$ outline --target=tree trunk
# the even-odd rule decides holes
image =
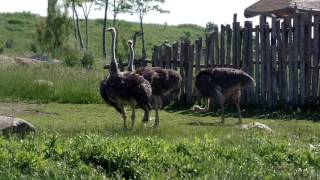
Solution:
[[[144,30],[143,23],[143,18],[140,18],[140,27],[141,31],[142,43],[142,60],[143,62],[140,62],[143,64],[145,60],[146,58],[145,42]]]
[[[77,41],[78,41],[77,32],[76,24],[75,19],[75,13],[73,9],[72,10],[72,20],[73,24],[74,36],[76,40]],[[77,47],[77,42],[76,45]]]
[[[78,35],[80,47],[82,51],[83,49],[83,42],[81,33],[79,19],[78,14],[75,7],[75,3],[73,1],[72,6],[72,7],[75,13],[76,17],[76,27]]]
[[[89,41],[88,36],[88,18],[86,15],[85,20],[85,24],[86,38],[86,50],[88,50]]]
[[[102,43],[103,57],[106,59],[107,50],[106,45],[106,32],[107,22],[107,18],[108,4],[109,0],[106,0],[105,9],[104,19],[102,33]]]

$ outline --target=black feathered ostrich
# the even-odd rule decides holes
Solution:
[[[131,130],[134,126],[135,118],[135,107],[137,106],[143,109],[145,113],[142,122],[142,128],[149,119],[149,112],[151,108],[151,95],[152,89],[150,83],[141,76],[137,74],[130,72],[120,72],[117,61],[115,55],[115,48],[116,32],[115,28],[110,28],[106,30],[111,33],[112,37],[112,48],[111,54],[112,56],[109,76],[107,76],[101,81],[100,88],[100,93],[105,102],[109,105],[113,107],[122,115],[124,122],[124,129],[127,130],[127,114],[124,108],[124,105],[128,104],[132,107],[131,126]]]
[[[139,68],[136,70],[134,70],[134,54],[133,43],[130,39],[128,42],[130,53],[129,65],[128,70],[133,72],[142,76],[148,81],[150,82],[152,89],[153,106],[155,109],[156,114],[154,128],[159,127],[160,120],[159,117],[159,110],[162,106],[162,98],[169,95],[174,98],[180,96],[180,90],[182,79],[180,75],[180,74],[175,71],[169,69],[165,69],[158,67],[147,67]]]
[[[228,68],[211,68],[206,70],[200,71],[196,78],[195,87],[195,95],[199,95],[204,98],[207,98],[206,104],[203,108],[197,105],[193,106],[193,111],[205,112],[209,110],[210,100],[211,99],[217,100],[220,104],[221,108],[221,123],[225,123],[224,116],[224,104],[226,99],[230,98],[236,106],[238,111],[239,119],[238,123],[240,124],[242,123],[241,116],[240,104],[241,88],[251,85],[255,85],[255,81],[250,75],[243,71],[238,69]]]

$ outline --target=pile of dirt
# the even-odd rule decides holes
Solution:
[[[20,65],[24,66],[29,65],[36,65],[44,63],[56,64],[61,62],[60,61],[55,59],[51,60],[47,59],[39,59],[35,56],[30,58],[20,57],[14,57],[14,58],[2,55],[0,55],[0,65]]]

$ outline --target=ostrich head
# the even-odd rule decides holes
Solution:
[[[132,40],[128,40],[127,44],[129,49],[129,58],[128,71],[129,71],[133,72],[134,70],[134,55],[133,42]]]
[[[113,27],[109,28],[106,30],[111,33],[112,37],[111,46],[111,59],[112,57],[111,61],[110,70],[110,74],[120,74],[120,71],[118,67],[118,63],[115,56],[115,52],[116,36],[117,36],[116,29]]]

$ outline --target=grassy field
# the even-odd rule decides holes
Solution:
[[[270,118],[270,114],[261,112],[257,113],[244,112],[245,119],[243,123],[260,122],[268,125],[275,131],[271,133],[258,130],[241,130],[237,124],[236,113],[228,113],[226,124],[222,125],[218,123],[220,119],[217,112],[209,114],[198,114],[186,109],[178,110],[167,109],[161,113],[161,124],[159,129],[152,129],[152,120],[144,130],[140,130],[140,122],[142,118],[142,111],[137,112],[137,122],[133,131],[123,132],[122,117],[109,107],[103,104],[93,104],[87,105],[50,103],[46,104],[15,103],[0,103],[0,114],[18,116],[30,121],[37,127],[38,132],[34,137],[22,141],[14,139],[0,139],[0,170],[1,177],[49,178],[53,179],[66,178],[90,178],[99,179],[107,177],[118,178],[116,177],[143,179],[147,178],[156,179],[172,178],[243,179],[254,178],[261,179],[311,178],[317,179],[320,174],[320,145],[320,124],[312,121],[313,116],[306,116],[296,119],[294,114],[285,114],[278,112],[281,116]],[[10,167],[10,171],[5,169]]]

